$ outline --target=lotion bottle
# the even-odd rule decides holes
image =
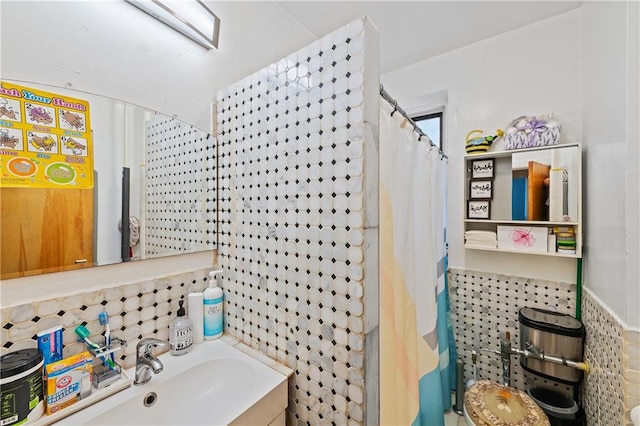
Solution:
[[[223,333],[223,300],[224,298],[222,289],[217,285],[216,274],[221,273],[221,270],[215,270],[210,272],[209,287],[203,292],[204,314],[204,340],[212,340],[221,337]]]
[[[170,323],[169,332],[170,354],[173,355],[181,355],[187,353],[192,349],[193,339],[193,326],[192,321],[186,314],[185,309],[183,306],[184,301],[180,300],[176,318]]]

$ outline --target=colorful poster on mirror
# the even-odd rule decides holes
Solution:
[[[87,101],[14,84],[0,81],[0,187],[77,188],[93,188],[93,149],[90,125],[90,109]]]

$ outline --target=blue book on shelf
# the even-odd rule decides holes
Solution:
[[[526,177],[512,179],[512,220],[527,220],[527,179]]]

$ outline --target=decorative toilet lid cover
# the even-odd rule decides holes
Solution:
[[[465,392],[464,403],[467,413],[477,426],[550,426],[550,422],[542,409],[525,393],[517,389],[505,386],[485,379],[476,383]]]

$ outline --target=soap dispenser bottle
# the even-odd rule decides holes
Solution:
[[[181,355],[187,353],[192,349],[193,339],[193,324],[191,319],[186,314],[185,309],[183,306],[184,301],[180,300],[176,318],[170,323],[169,330],[169,335],[170,351],[171,355]]]
[[[221,270],[215,270],[210,272],[209,287],[203,292],[204,314],[204,340],[212,340],[221,337],[223,333],[223,298],[224,298],[222,289],[217,285],[216,274],[221,273]]]

